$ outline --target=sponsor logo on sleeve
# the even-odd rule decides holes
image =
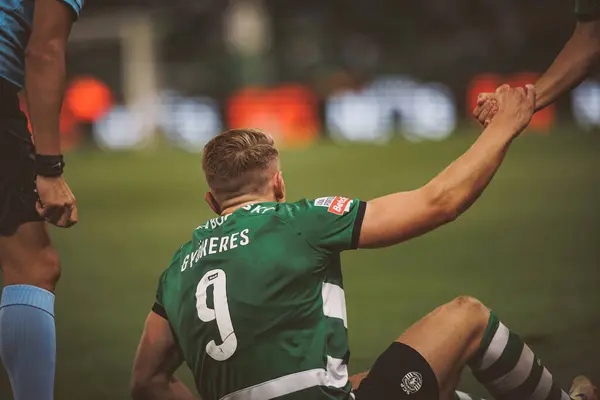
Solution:
[[[352,200],[346,197],[342,197],[336,196],[328,207],[328,212],[339,215],[343,215],[345,213],[349,211],[352,201]]]
[[[314,200],[314,204],[315,206],[324,207],[329,207],[333,202],[336,197],[332,196],[330,197],[324,197],[318,198]]]

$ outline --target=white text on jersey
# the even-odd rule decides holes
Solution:
[[[198,248],[190,254],[185,257],[181,267],[182,272],[189,268],[191,269],[195,263],[199,261],[200,259],[209,255],[225,252],[236,248],[240,246],[245,246],[249,244],[250,240],[248,235],[249,233],[249,229],[245,229],[240,232],[237,232],[227,236],[219,237],[213,237],[207,238],[201,241]]]

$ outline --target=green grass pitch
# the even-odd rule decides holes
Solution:
[[[600,136],[565,131],[548,137],[531,136],[517,139],[490,188],[473,208],[451,225],[408,243],[384,250],[350,252],[344,255],[350,338],[352,351],[351,373],[368,368],[377,355],[407,327],[436,306],[464,293],[475,296],[497,312],[505,324],[525,337],[564,387],[575,374],[584,373],[600,380],[600,152]],[[107,154],[81,151],[68,157],[67,177],[77,197],[81,223],[69,231],[52,230],[55,242],[62,255],[63,276],[59,285],[57,305],[58,355],[56,399],[61,400],[128,399],[128,382],[134,353],[145,317],[152,306],[157,278],[178,245],[188,239],[192,230],[211,215],[202,198],[206,188],[202,178],[200,156],[170,149],[152,152]],[[290,199],[331,195],[345,195],[366,199],[396,191],[419,187],[469,147],[474,137],[464,134],[445,142],[413,144],[399,141],[386,146],[364,145],[337,146],[325,143],[307,150],[283,151],[283,166]],[[466,372],[461,388],[476,393],[485,394]],[[0,400],[10,400],[6,375],[0,379]]]

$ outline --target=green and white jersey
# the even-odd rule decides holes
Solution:
[[[193,231],[192,238],[176,252],[169,267],[161,276],[153,311],[168,319],[187,363],[194,375],[198,390],[203,400],[263,400],[277,398],[289,400],[351,399],[351,391],[347,367],[349,356],[346,309],[339,252],[356,248],[366,204],[346,197],[327,197],[293,203],[261,203],[245,206],[228,215],[210,220]]]
[[[576,15],[579,20],[584,21],[590,21],[600,19],[600,0],[576,0]]]

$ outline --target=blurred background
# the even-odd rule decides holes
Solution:
[[[193,229],[211,216],[203,200],[204,184],[199,154],[206,141],[226,128],[255,127],[271,132],[281,148],[290,200],[335,195],[369,198],[422,185],[468,148],[481,129],[469,118],[477,95],[505,83],[520,85],[533,82],[548,67],[571,34],[575,24],[572,0],[429,0],[411,1],[389,0],[99,0],[87,2],[71,36],[68,60],[68,85],[61,120],[63,146],[67,155],[66,177],[77,198],[81,222],[70,231],[51,230],[64,266],[57,299],[58,361],[56,399],[127,399],[130,368],[143,322],[152,305],[159,275],[181,243],[188,240]],[[600,78],[593,76],[570,94],[536,115],[526,134],[516,142],[489,190],[470,212],[448,227],[393,249],[349,253],[344,256],[351,346],[351,373],[363,371],[403,330],[438,305],[464,293],[478,297],[530,343],[565,388],[576,374],[585,373],[600,381],[600,225]],[[460,389],[485,394],[467,373]],[[11,399],[8,381],[0,372],[0,400]]]

